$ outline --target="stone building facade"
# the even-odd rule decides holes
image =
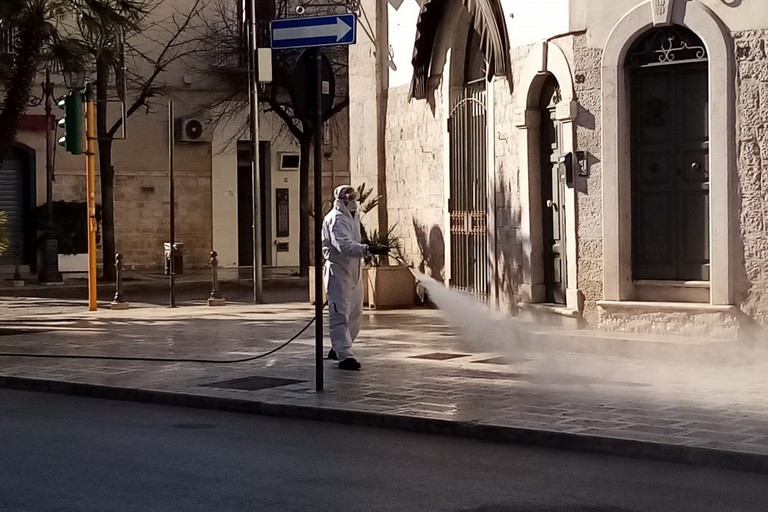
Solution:
[[[386,10],[374,2],[361,2],[378,31],[373,39],[361,41],[350,63],[350,81],[379,103],[378,116],[362,117],[353,92],[350,116],[359,161],[369,158],[364,170],[351,159],[352,178],[374,176],[387,201],[378,223],[399,226],[406,254],[414,263],[451,286],[474,293],[499,310],[608,330],[730,337],[768,323],[768,232],[766,203],[765,134],[768,12],[752,3],[717,0],[550,0],[541,2],[436,0],[421,2],[389,1]]]

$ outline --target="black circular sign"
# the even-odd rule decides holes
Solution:
[[[308,49],[303,51],[296,63],[293,75],[293,85],[291,89],[291,95],[293,106],[296,116],[305,121],[313,122],[315,118],[316,88],[319,84],[322,94],[321,111],[324,118],[332,108],[335,94],[335,79],[332,67],[326,56],[318,49]],[[320,56],[321,61],[320,80],[316,78],[316,55]]]

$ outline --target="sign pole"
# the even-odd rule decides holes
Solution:
[[[176,307],[175,296],[175,230],[175,211],[174,160],[175,128],[174,123],[174,105],[172,100],[168,101],[168,138],[169,142],[168,151],[168,167],[169,189],[169,236],[170,240],[169,283],[169,307]]]
[[[321,243],[323,217],[322,206],[322,127],[323,120],[322,105],[322,54],[319,48],[315,48],[312,53],[316,63],[315,70],[314,127],[314,198],[315,212],[314,216],[315,224],[315,311],[316,333],[316,391],[323,391],[323,307],[324,303],[323,296],[323,259]]]
[[[325,301],[323,295],[323,259],[321,242],[323,221],[322,158],[322,133],[324,110],[331,110],[335,87],[333,70],[319,47],[349,45],[356,42],[357,17],[353,13],[327,16],[276,19],[270,22],[271,49],[306,48],[299,58],[294,75],[294,86],[291,94],[294,111],[307,123],[312,122],[314,131],[314,224],[315,246],[314,258],[315,268],[315,362],[316,391],[323,391],[323,312]],[[324,109],[323,95],[329,99]]]

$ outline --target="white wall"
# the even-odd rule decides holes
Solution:
[[[390,2],[388,7],[390,64],[389,79],[389,87],[397,87],[409,84],[412,78],[413,68],[411,62],[416,32],[416,25],[420,8],[418,0],[406,0],[402,2]],[[399,8],[395,8],[394,4],[399,4]]]
[[[570,28],[574,30],[583,29],[588,26],[587,38],[589,46],[599,48],[603,47],[612,29],[624,15],[645,0],[571,0],[571,7],[572,19],[576,24]],[[740,31],[754,29],[760,29],[768,25],[768,2],[764,0],[696,0],[713,11],[716,16],[721,19],[730,31]],[[670,3],[685,4],[684,0]]]
[[[551,36],[568,32],[569,28],[569,5],[572,0],[538,0],[534,2],[527,0],[500,0],[507,19],[507,26],[511,47],[526,45],[546,39]]]

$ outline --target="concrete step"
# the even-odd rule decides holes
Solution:
[[[538,303],[534,304],[528,303],[520,304],[519,319],[547,326],[575,329],[578,329],[583,322],[581,315],[578,310],[569,309],[562,305],[558,304]]]
[[[746,340],[729,340],[701,337],[655,335],[599,331],[587,329],[558,328],[538,323],[520,321],[519,326],[520,342],[523,348],[536,352],[559,351],[605,355],[621,357],[696,362],[736,361],[747,356],[747,352],[754,349]],[[764,354],[768,357],[768,351],[763,350]]]

